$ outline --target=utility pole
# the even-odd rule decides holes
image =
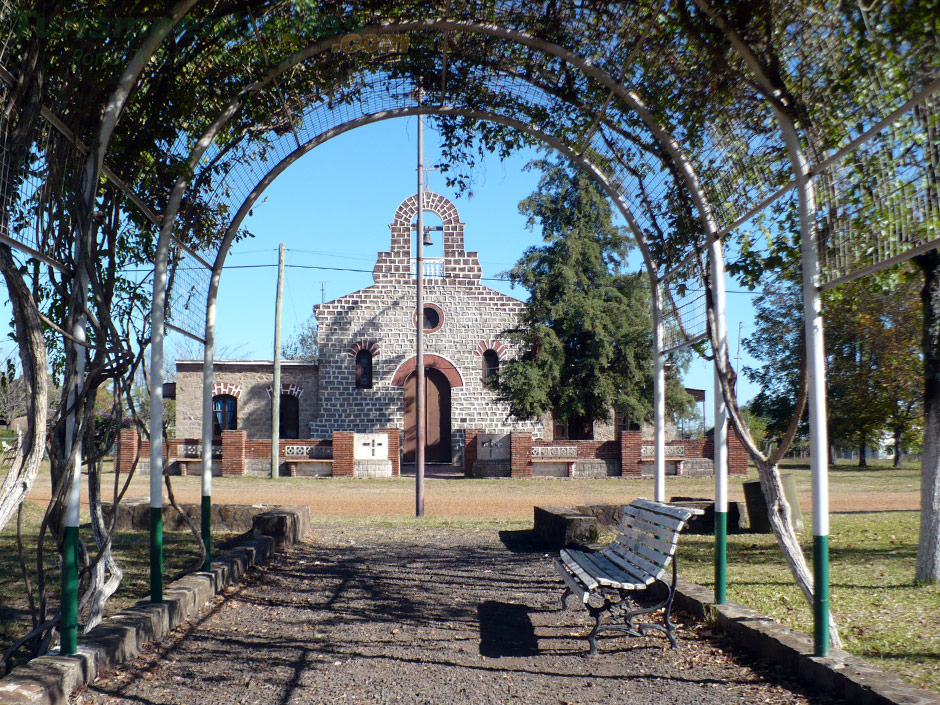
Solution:
[[[417,226],[415,235],[416,249],[416,366],[415,375],[416,445],[415,452],[416,474],[416,517],[424,517],[424,486],[426,427],[426,404],[423,330],[424,326],[423,251],[424,232],[423,223],[423,191],[424,187],[423,156],[423,120],[420,113],[417,117],[417,150],[418,154],[417,175]],[[420,108],[423,95],[420,83],[416,91],[416,101]]]
[[[281,354],[281,329],[282,307],[283,284],[285,264],[285,246],[283,242],[279,245],[278,274],[276,291],[273,372],[272,399],[271,465],[271,478],[277,478],[279,474],[279,435],[281,372],[280,368]]]

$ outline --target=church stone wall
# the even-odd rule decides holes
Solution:
[[[237,429],[247,432],[248,438],[271,438],[272,399],[268,391],[273,382],[273,369],[271,361],[216,361],[213,366],[213,380],[215,393],[226,393],[237,397]],[[179,360],[177,364],[177,409],[176,436],[180,438],[201,438],[203,362],[195,360]],[[281,364],[281,391],[299,397],[300,436],[305,437],[307,428],[317,413],[317,399],[318,373],[316,363],[284,360]]]

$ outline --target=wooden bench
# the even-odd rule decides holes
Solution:
[[[692,516],[704,513],[700,509],[680,507],[639,498],[625,508],[618,536],[611,544],[598,551],[564,549],[554,561],[555,567],[565,584],[561,607],[566,608],[568,595],[576,595],[595,620],[594,627],[587,636],[591,655],[597,654],[596,637],[602,632],[617,632],[635,636],[642,636],[654,629],[665,634],[674,649],[677,645],[673,623],[670,618],[677,577],[675,555],[679,534]],[[651,605],[638,606],[634,599],[657,582],[665,588],[666,595]],[[636,623],[637,616],[662,610],[662,623]],[[613,617],[623,617],[624,624],[602,623],[602,617],[608,613]],[[663,578],[671,562],[671,583]]]

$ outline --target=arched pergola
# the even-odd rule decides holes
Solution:
[[[247,214],[267,187],[298,159],[335,136],[377,121],[424,114],[439,122],[449,155],[466,157],[474,146],[507,152],[521,143],[538,143],[554,149],[590,174],[618,207],[640,248],[652,291],[655,344],[656,500],[665,499],[665,355],[707,339],[716,367],[716,509],[721,527],[727,510],[725,408],[755,457],[761,456],[738,415],[726,335],[723,242],[746,236],[752,218],[795,198],[803,292],[814,498],[815,578],[803,575],[801,586],[815,601],[817,654],[829,650],[825,378],[821,290],[937,246],[939,234],[927,226],[940,213],[923,148],[913,159],[919,176],[911,177],[910,164],[884,163],[875,180],[906,179],[920,190],[908,196],[922,205],[903,233],[867,262],[858,257],[873,250],[842,207],[860,191],[852,160],[919,144],[905,126],[924,110],[933,115],[940,84],[935,41],[914,31],[904,50],[894,50],[890,32],[871,26],[865,10],[830,14],[808,5],[782,3],[747,12],[708,0],[621,4],[565,2],[416,3],[258,3],[254,9],[206,9],[196,0],[168,3],[166,17],[126,39],[128,58],[103,105],[83,160],[76,248],[89,243],[100,175],[122,191],[159,233],[155,244],[152,306],[151,507],[154,527],[161,524],[163,332],[169,326],[204,343],[203,494],[211,497],[211,396],[216,304],[224,262]],[[190,88],[197,113],[162,127],[174,138],[155,148],[160,166],[147,175],[166,190],[160,209],[151,207],[107,164],[126,131],[152,126],[162,96],[148,83],[160,75],[175,89]],[[182,49],[203,42],[215,63],[162,74]],[[195,205],[218,216],[219,232],[210,236],[188,217]],[[775,473],[761,478],[786,520],[788,511]],[[7,232],[2,240],[55,264],[55,259]],[[162,568],[156,560],[151,595],[160,600]],[[188,285],[185,307],[175,301],[179,278]],[[71,345],[80,345],[85,333],[79,314]],[[724,579],[716,560],[718,601],[724,601]],[[850,82],[841,63],[848,56],[857,66]],[[878,74],[883,68],[895,78],[889,85]],[[702,294],[676,304],[692,288]],[[153,538],[154,556],[162,555],[157,534]],[[71,478],[77,488],[79,459]]]

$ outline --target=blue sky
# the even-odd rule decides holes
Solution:
[[[256,236],[234,245],[221,281],[216,337],[222,352],[249,359],[271,359],[273,352],[274,309],[278,244],[284,242],[287,248],[282,335],[285,339],[305,323],[322,296],[329,300],[372,284],[371,271],[377,251],[389,249],[389,224],[399,203],[416,191],[416,120],[393,119],[352,131],[322,145],[286,171],[270,187],[244,224]],[[476,168],[472,196],[460,196],[445,187],[443,175],[433,171],[429,176],[429,187],[454,201],[466,226],[466,250],[478,251],[487,285],[523,299],[526,292],[499,281],[486,281],[510,268],[526,247],[540,243],[540,232],[528,230],[517,203],[534,190],[540,174],[522,168],[540,153],[528,149],[503,161],[492,155]],[[746,337],[752,321],[751,294],[731,294],[729,298],[729,341],[732,357],[737,354],[739,322]],[[707,416],[711,418],[712,371],[708,362],[695,361],[685,377],[686,386],[708,389]],[[433,165],[438,159],[438,137],[431,126],[425,126],[425,161]],[[744,379],[739,389],[741,401],[749,399],[757,391]],[[729,281],[729,290],[738,291],[742,288]],[[742,365],[750,361],[742,348]],[[266,267],[238,268],[248,265],[271,265]],[[367,272],[336,271],[346,269],[363,270]]]

